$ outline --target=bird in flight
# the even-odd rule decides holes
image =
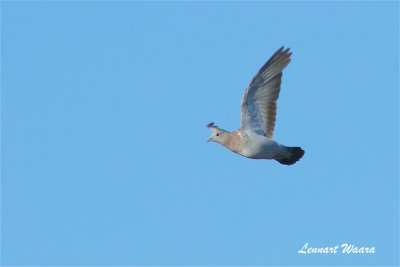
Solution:
[[[242,97],[241,104],[241,126],[238,130],[231,132],[221,129],[212,122],[206,126],[213,132],[207,142],[216,142],[224,146],[234,152],[248,158],[257,159],[273,159],[282,164],[291,165],[298,161],[304,154],[304,150],[300,147],[290,147],[282,145],[273,140],[273,136],[276,118],[277,100],[279,96],[282,74],[283,69],[289,64],[291,54],[288,47],[286,50],[282,45],[262,67],[253,78],[246,89]]]

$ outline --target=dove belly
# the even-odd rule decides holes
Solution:
[[[242,151],[238,152],[243,156],[254,159],[274,159],[278,155],[282,154],[282,146],[273,140],[267,138],[263,136],[253,136],[247,140],[242,148]]]

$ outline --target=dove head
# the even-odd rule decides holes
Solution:
[[[230,132],[224,131],[226,130],[221,129],[212,122],[205,127],[209,128],[212,132],[211,136],[208,140],[207,142],[217,142],[222,144],[226,136],[225,134]]]

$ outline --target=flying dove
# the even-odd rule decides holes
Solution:
[[[298,161],[304,154],[304,150],[300,147],[288,147],[280,144],[273,140],[273,136],[276,118],[277,100],[279,96],[282,75],[282,71],[289,63],[291,54],[288,47],[286,50],[282,45],[262,67],[253,78],[246,89],[242,97],[241,104],[241,126],[238,130],[231,132],[221,129],[212,122],[206,126],[213,132],[207,142],[216,142],[224,146],[230,150],[245,157],[255,159],[276,159],[280,164],[291,165]]]

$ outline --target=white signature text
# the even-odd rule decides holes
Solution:
[[[350,244],[344,243],[339,246],[340,245],[321,247],[313,247],[309,246],[309,243],[305,243],[303,247],[297,252],[300,254],[336,254],[341,252],[343,254],[374,254],[375,252],[375,247],[372,246],[370,247],[361,246],[361,247]]]

